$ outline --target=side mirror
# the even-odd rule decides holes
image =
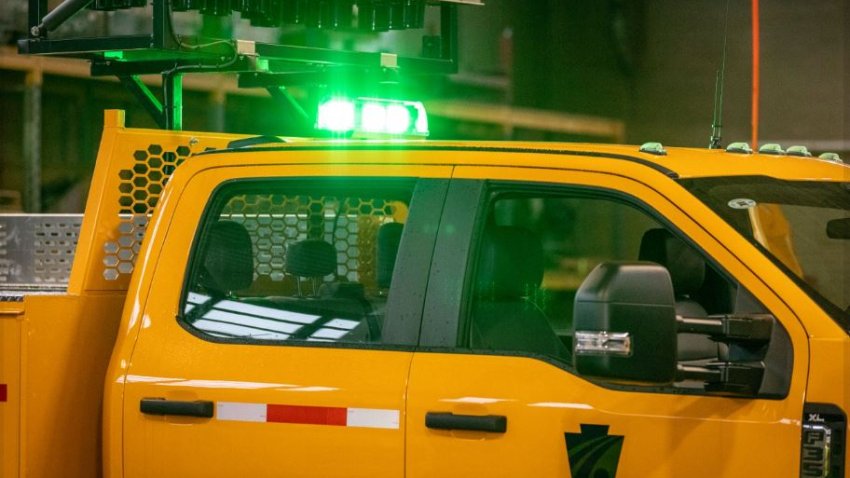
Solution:
[[[673,287],[669,271],[662,266],[648,262],[604,262],[596,267],[584,280],[577,292],[574,305],[573,338],[574,363],[580,375],[634,383],[660,385],[672,383],[676,379],[677,363],[677,325]]]

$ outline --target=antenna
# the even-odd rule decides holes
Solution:
[[[726,9],[724,23],[723,46],[721,64],[720,68],[716,73],[714,105],[714,109],[712,125],[712,131],[710,139],[709,149],[721,149],[720,145],[722,125],[722,113],[723,91],[724,76],[726,60],[728,31],[728,17],[730,0],[726,0]]]

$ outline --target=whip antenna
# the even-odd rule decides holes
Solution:
[[[710,139],[709,149],[717,149],[721,148],[722,114],[723,92],[724,76],[727,52],[728,24],[728,17],[730,0],[727,0],[724,22],[723,47],[720,69],[716,73],[713,120],[712,123],[712,131]]]

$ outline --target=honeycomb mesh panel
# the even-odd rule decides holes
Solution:
[[[254,255],[255,278],[267,278],[275,282],[283,281],[286,274],[285,252],[288,245],[308,239],[320,239],[332,243],[337,253],[337,268],[335,276],[324,277],[326,282],[337,280],[362,283],[367,288],[376,287],[375,244],[378,228],[383,224],[395,221],[399,208],[405,207],[402,203],[381,199],[342,198],[331,196],[319,196],[268,194],[244,194],[232,197],[222,210],[221,218],[243,224],[251,237]]]
[[[132,167],[118,171],[118,201],[120,218],[117,239],[103,242],[103,278],[109,281],[117,280],[123,275],[128,275],[133,272],[136,258],[139,252],[149,218],[158,202],[164,188],[175,169],[191,154],[188,145],[181,145],[168,149],[158,144],[151,144],[145,149],[138,149],[132,153]]]

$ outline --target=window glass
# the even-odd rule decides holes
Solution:
[[[850,330],[850,242],[850,182],[790,181],[764,177],[724,177],[683,180],[682,184],[744,236],[757,245],[779,264],[786,273],[797,281],[810,296],[821,304],[828,313],[846,329]]]
[[[382,343],[381,333],[394,267],[414,182],[397,182],[350,180],[346,185],[336,182],[306,184],[293,181],[265,182],[241,182],[221,189],[212,201],[192,256],[188,285],[181,321],[192,330],[217,339],[247,341],[351,343]]]
[[[626,203],[606,198],[555,196],[526,196],[510,194],[499,196],[493,201],[478,249],[468,333],[470,347],[476,349],[511,351],[542,355],[566,363],[571,363],[573,309],[576,292],[589,272],[603,261],[651,261],[666,266],[671,273],[677,297],[677,306],[682,314],[700,317],[712,313],[729,312],[733,288],[706,264],[700,253],[673,234],[648,214]],[[706,338],[694,346],[709,350],[690,354],[688,345],[680,345],[680,356],[685,359],[716,358],[717,346]]]
[[[562,195],[519,191],[496,194],[491,202],[479,235],[467,320],[462,322],[462,344],[473,350],[510,355],[529,355],[541,358],[571,370],[575,297],[584,280],[597,265],[611,261],[649,261],[665,267],[671,278],[675,315],[692,323],[709,323],[711,316],[770,314],[758,300],[721,272],[696,248],[677,232],[658,221],[643,208],[612,196],[592,195],[586,191],[567,191]],[[756,349],[738,342],[713,340],[708,333],[680,331],[676,334],[676,362],[688,372],[668,388],[685,393],[712,393],[726,386],[715,379],[727,363],[758,364],[764,367],[759,392],[765,396],[784,396],[788,390],[793,357],[790,338],[777,320],[768,346]]]

